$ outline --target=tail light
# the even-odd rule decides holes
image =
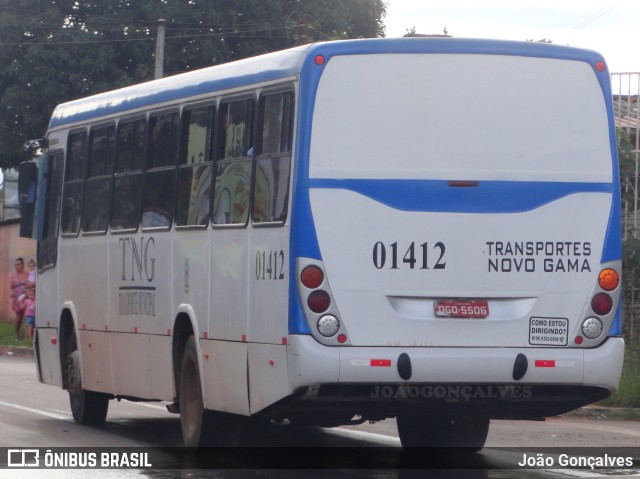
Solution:
[[[599,337],[602,333],[604,328],[601,320],[595,317],[591,317],[584,321],[582,327],[582,331],[585,336],[590,339],[595,339]]]
[[[331,300],[329,296],[325,291],[321,290],[314,290],[308,297],[307,302],[309,309],[315,313],[322,313],[328,310],[331,304]]]
[[[335,336],[339,329],[340,325],[339,321],[335,316],[331,315],[325,315],[319,319],[317,324],[318,330],[322,335],[326,337],[330,337]]]
[[[317,265],[311,265],[304,268],[301,273],[300,278],[303,285],[307,288],[312,289],[316,289],[321,285],[324,280],[324,273]]]
[[[598,281],[601,288],[606,291],[611,291],[617,288],[620,282],[619,274],[614,270],[609,268],[603,270],[599,275]]]
[[[591,310],[599,317],[589,316],[582,321],[581,329],[582,335],[575,338],[575,345],[582,345],[585,339],[594,340],[600,338],[605,330],[605,323],[609,327],[611,323],[611,318],[602,318],[609,315],[613,310],[619,295],[618,289],[620,285],[620,275],[614,268],[605,268],[598,274],[598,282],[596,290],[591,300]]]
[[[301,300],[305,306],[305,312],[308,323],[312,328],[313,336],[320,342],[327,345],[345,344],[348,340],[336,310],[330,288],[324,272],[322,263],[316,260],[305,259],[299,258],[298,262],[299,280],[299,292]]]
[[[613,299],[608,294],[604,293],[597,293],[593,298],[591,303],[593,311],[598,315],[603,316],[608,314],[611,312],[613,305]]]

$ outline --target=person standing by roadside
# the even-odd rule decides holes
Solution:
[[[30,286],[27,291],[27,296],[23,302],[23,306],[25,322],[25,339],[33,340],[34,332],[35,328],[36,306],[36,302],[35,295],[36,293],[35,286]]]
[[[35,287],[36,281],[36,263],[34,259],[30,259],[28,263],[27,262],[28,270],[28,281],[27,288]]]
[[[25,299],[26,287],[28,280],[28,274],[24,268],[24,259],[21,256],[14,261],[15,271],[11,273],[10,282],[10,294],[12,301],[12,309],[15,314],[15,337],[18,339],[24,316],[23,300]]]

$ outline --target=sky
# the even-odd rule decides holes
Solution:
[[[415,26],[417,33],[441,34],[446,30],[450,36],[466,38],[490,38],[514,40],[531,40],[550,39],[556,44],[585,48],[598,51],[604,56],[611,73],[640,72],[640,0],[396,0],[387,0],[386,37],[401,37],[409,29]]]

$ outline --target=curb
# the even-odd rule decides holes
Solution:
[[[0,346],[0,356],[5,356],[28,357],[34,357],[34,349],[30,347],[10,346]]]
[[[640,408],[607,407],[596,405],[589,405],[560,415],[564,417],[579,418],[597,420],[627,420],[640,421]]]

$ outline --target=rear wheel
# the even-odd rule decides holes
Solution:
[[[179,395],[180,405],[180,416],[183,439],[185,446],[190,447],[221,446],[230,446],[232,442],[235,420],[233,415],[219,412],[206,410],[204,406],[200,376],[200,369],[195,337],[191,335],[186,343],[181,364]]]
[[[484,447],[488,433],[490,420],[486,418],[438,417],[419,415],[398,415],[397,422],[399,437],[404,448],[444,448],[449,447],[466,448],[470,451],[478,451]]]
[[[75,335],[75,331],[71,330],[67,351],[66,364],[67,381],[70,406],[74,420],[78,424],[96,426],[102,425],[105,421],[107,415],[109,402],[109,396],[103,393],[84,390],[82,382],[80,354],[78,350]]]
[[[186,342],[181,364],[179,390],[180,416],[183,441],[186,447],[225,446],[246,446],[263,444],[268,435],[269,427],[269,421],[265,419],[252,417],[246,417],[228,413],[206,410],[204,406],[200,376],[200,369],[195,338],[192,334]]]
[[[207,445],[211,442],[212,434],[209,415],[204,409],[203,399],[200,379],[198,355],[194,337],[192,334],[187,341],[181,363],[179,395],[180,405],[180,417],[183,440],[186,447],[198,447]]]

